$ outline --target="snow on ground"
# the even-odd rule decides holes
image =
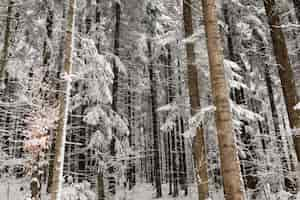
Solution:
[[[28,178],[24,178],[20,179],[3,178],[1,179],[0,180],[0,199],[3,200],[25,200],[27,196],[29,193],[30,186],[29,185],[30,181]]]
[[[29,184],[30,180],[27,178],[17,179],[8,179],[2,178],[0,181],[0,200],[26,200],[27,197],[29,197]],[[155,191],[154,187],[150,184],[139,184],[130,191],[120,188],[118,188],[117,193],[114,200],[155,200]],[[62,200],[96,200],[95,195],[87,190],[86,190],[88,186],[83,187],[82,184],[74,184],[74,186],[65,186],[63,189]],[[184,196],[183,192],[181,191],[179,196],[175,198],[168,194],[168,185],[164,184],[162,187],[163,193],[163,197],[157,200],[198,200],[197,187],[194,185],[190,186],[188,196]],[[300,192],[297,197],[293,197],[288,193],[283,191],[269,196],[270,200],[300,200]],[[210,200],[224,200],[220,192],[216,192],[210,195],[212,195]],[[43,187],[42,200],[49,200],[49,196],[45,195],[45,187]],[[261,198],[257,199],[261,200]]]
[[[139,184],[136,186],[124,196],[124,191],[119,190],[118,194],[117,195],[117,200],[123,200],[121,199],[132,200],[151,200],[156,199],[155,196],[155,191],[154,187],[150,184]],[[163,194],[163,198],[160,199],[167,200],[197,200],[198,196],[197,194],[196,187],[193,187],[189,188],[189,192],[188,196],[184,196],[183,192],[181,192],[179,196],[175,198],[170,195],[168,195],[168,185],[166,184],[165,183],[162,187]]]

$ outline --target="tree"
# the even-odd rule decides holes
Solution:
[[[58,126],[55,143],[55,155],[53,171],[53,176],[51,192],[51,200],[60,200],[61,196],[61,190],[63,179],[63,174],[64,156],[67,124],[68,114],[68,108],[70,99],[71,85],[72,62],[73,44],[73,37],[76,0],[69,0],[69,8],[67,18],[66,32],[64,48],[65,52],[64,68],[64,72],[65,78],[63,86],[65,93],[60,95],[59,104],[59,117]]]
[[[264,0],[264,4],[270,28],[273,47],[274,55],[276,59],[278,66],[279,76],[281,81],[285,103],[287,108],[288,116],[291,128],[295,130],[294,137],[294,143],[298,161],[299,163],[300,159],[300,110],[296,110],[295,107],[300,100],[297,94],[297,90],[295,81],[294,77],[294,73],[290,62],[288,52],[287,45],[285,41],[285,37],[283,32],[281,28],[281,23],[279,15],[276,9],[276,4],[274,0]]]
[[[197,175],[200,177],[197,179],[199,198],[199,200],[203,200],[208,198],[208,183],[207,164],[206,151],[204,137],[204,132],[202,127],[197,127],[196,132],[196,136],[194,139],[193,149],[196,166]],[[191,115],[194,116],[200,108],[200,101],[199,88],[197,67],[195,63],[195,59],[194,44],[192,43],[187,43],[186,48],[188,75],[188,82],[189,94],[191,110]],[[191,10],[192,5],[190,0],[183,0],[183,17],[185,33],[185,37],[189,37],[193,35],[193,29],[192,8]]]
[[[120,30],[121,10],[121,6],[119,2],[115,2],[114,6],[115,16],[116,17],[114,35],[114,55],[118,57],[119,56],[120,40]],[[119,74],[118,69],[119,71],[116,61],[116,57],[113,61],[113,69],[114,77],[112,89],[112,97],[113,95],[112,104],[112,109],[117,115],[118,109],[117,110],[118,97],[119,93],[118,92],[119,82],[118,84],[119,78]],[[109,189],[112,194],[116,194],[116,181],[114,175],[114,166],[110,166],[109,169],[110,176],[109,179]],[[110,154],[113,160],[116,155],[116,137],[115,139],[116,130],[117,129],[113,128],[113,133],[112,138],[110,144]]]
[[[64,41],[66,36],[62,33],[61,35],[60,33],[60,37],[59,41],[61,41],[59,45],[58,51],[58,55],[56,58],[56,65],[57,65],[55,73],[55,77],[53,77],[52,87],[55,88],[54,97],[55,104],[59,99],[59,92],[61,85],[60,87],[60,82],[57,82],[56,79],[59,79],[63,70],[63,66],[64,48]],[[56,130],[52,130],[52,135],[50,143],[49,154],[48,161],[49,159],[48,168],[48,172],[47,191],[49,193],[51,193],[52,182],[53,178],[53,172],[55,152],[55,134]],[[66,6],[62,3],[61,2],[62,11],[62,15],[63,21],[65,21],[66,15]],[[61,23],[60,25],[61,29],[65,28],[65,23]],[[49,20],[50,15],[49,14],[51,13],[48,13],[47,17]],[[48,27],[50,28],[49,24],[50,25],[52,23],[47,23]],[[46,61],[48,60],[43,60]]]
[[[240,165],[237,155],[237,151],[233,131],[233,127],[232,116],[229,99],[229,92],[225,75],[223,56],[222,50],[220,42],[220,37],[218,31],[216,11],[216,4],[215,0],[202,0],[202,8],[204,19],[205,29],[207,41],[208,55],[209,58],[210,74],[212,89],[212,93],[214,100],[214,104],[216,108],[215,117],[218,139],[220,154],[221,166],[221,170],[223,178],[225,198],[228,200],[240,200],[244,199],[242,188]]]
[[[159,9],[151,1],[146,4],[146,13],[147,15],[144,21],[145,21],[147,27],[147,31],[150,37],[148,37],[146,42],[147,44],[148,59],[149,59],[148,69],[150,85],[151,112],[152,121],[153,143],[153,173],[154,183],[156,190],[156,197],[159,198],[162,196],[161,169],[161,161],[159,148],[160,141],[159,122],[159,118],[157,110],[158,108],[158,93],[157,89],[158,85],[157,74],[157,68],[153,61],[153,55],[154,49],[152,39],[155,35],[157,30],[156,29],[156,21],[159,14]]]
[[[293,0],[294,5],[295,9],[295,13],[299,24],[300,22],[300,1],[298,0]]]
[[[4,37],[4,42],[1,54],[0,61],[0,79],[2,82],[5,78],[6,68],[5,70],[7,63],[8,55],[9,45],[11,34],[11,27],[12,13],[12,9],[14,2],[11,0],[9,0],[8,3],[7,13],[5,30]]]

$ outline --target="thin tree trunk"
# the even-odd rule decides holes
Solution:
[[[265,80],[268,92],[269,99],[270,103],[272,116],[274,128],[275,129],[276,139],[277,146],[280,154],[280,159],[283,166],[283,170],[285,186],[288,188],[286,189],[294,189],[296,188],[291,188],[291,185],[287,183],[287,181],[289,178],[287,177],[288,173],[288,164],[283,151],[284,146],[282,138],[280,131],[279,123],[279,119],[278,112],[276,106],[274,97],[274,93],[272,85],[272,80],[270,75],[269,66],[266,65],[265,68],[264,77],[265,75]]]
[[[196,131],[196,136],[194,139],[193,149],[194,153],[194,157],[196,165],[197,179],[199,198],[199,200],[205,200],[208,196],[208,182],[207,165],[206,150],[204,138],[204,132],[202,127],[198,127]],[[191,43],[187,43],[186,46],[187,61],[188,75],[188,84],[190,101],[191,109],[191,116],[195,115],[200,108],[200,100],[198,78],[198,74],[197,67],[195,63],[195,59],[194,44]],[[185,37],[189,37],[193,34],[193,30],[192,13],[191,7],[192,5],[191,0],[183,0],[183,16],[185,32]]]
[[[151,60],[148,67],[149,72],[151,92],[151,105],[152,121],[153,141],[153,152],[154,166],[153,164],[154,179],[156,191],[156,197],[159,198],[162,196],[162,191],[161,176],[160,169],[161,171],[160,164],[160,160],[159,143],[160,139],[159,135],[158,116],[157,110],[158,106],[157,98],[157,80],[155,72],[155,68],[153,63]],[[149,56],[149,59],[152,59],[152,49],[151,42],[149,39],[147,42]]]
[[[48,43],[47,40],[50,39],[50,40],[52,39],[53,27],[53,11],[50,7],[47,14],[47,22],[46,26],[47,32],[47,37],[44,42],[43,51],[43,65],[48,68],[47,69],[43,80],[43,82],[50,84],[50,79],[51,73],[49,67],[49,63],[51,56],[51,52],[48,47]],[[41,88],[40,89],[40,90],[43,95],[44,100],[48,102],[48,98],[53,98],[53,97],[50,93],[49,95],[49,91],[46,91]],[[46,164],[43,170],[45,172],[44,174],[44,178],[43,180],[45,184],[47,180],[47,173],[48,167]],[[52,129],[51,132],[49,135],[53,135]],[[50,149],[51,153],[51,146],[50,148],[48,151],[48,153]],[[50,160],[49,163],[51,162]]]
[[[97,176],[97,200],[105,200],[105,193],[104,182],[104,178],[102,166],[98,166],[99,168],[99,170]],[[101,21],[100,22],[101,16],[101,11],[100,13],[101,7],[100,0],[96,0],[96,13],[95,20],[96,26],[99,26]],[[100,51],[101,43],[99,39],[96,43],[96,46],[98,54],[100,54],[101,50]],[[101,159],[100,157],[99,159]]]
[[[298,22],[299,24],[300,22],[300,1],[298,0],[293,0],[294,4],[295,12]]]
[[[209,60],[211,81],[214,104],[216,107],[215,116],[218,139],[220,154],[221,166],[221,170],[223,178],[225,198],[227,200],[240,200],[244,199],[242,188],[240,165],[238,158],[233,129],[231,109],[230,109],[228,84],[225,77],[224,63],[222,49],[220,42],[220,37],[218,31],[216,11],[216,4],[215,0],[202,0],[202,8],[204,17],[205,29],[207,40],[207,44]]]
[[[172,169],[169,171],[172,171],[173,181],[173,190],[172,194],[173,197],[177,197],[179,194],[178,182],[179,178],[178,174],[179,166],[178,144],[179,126],[179,122],[177,118],[175,121],[176,127],[173,128],[170,132],[172,138],[171,142],[172,160]],[[168,94],[168,103],[172,103],[176,97],[176,93],[174,85],[175,85],[174,80],[174,70],[172,66],[171,67],[172,63],[171,47],[170,45],[166,45],[167,55],[166,63],[167,67],[167,74]]]
[[[104,185],[104,181],[102,169],[101,168],[99,173],[98,171],[97,180],[97,196],[98,196],[97,200],[105,200]]]
[[[65,148],[66,133],[68,114],[69,98],[71,90],[71,81],[70,77],[67,77],[63,86],[64,91],[65,93],[60,95],[60,101],[58,129],[57,131],[55,145],[55,155],[53,173],[53,178],[51,192],[51,200],[61,200],[61,190],[63,179],[64,154]],[[75,12],[76,0],[69,0],[69,9],[67,19],[66,35],[65,46],[65,52],[64,71],[66,76],[70,76],[72,72],[72,61],[73,39],[74,25]]]
[[[115,15],[116,19],[115,23],[114,42],[114,52],[115,56],[119,56],[120,40],[120,28],[121,8],[119,2],[115,2]],[[112,102],[112,109],[116,114],[117,112],[118,92],[119,82],[118,84],[119,78],[118,66],[116,66],[116,61],[114,58],[113,63],[113,70],[114,76],[112,92],[113,99]],[[116,181],[114,176],[115,170],[114,171],[114,166],[110,166],[108,170],[110,174],[109,181],[109,189],[110,193],[114,195],[116,192]],[[116,155],[116,149],[115,145],[116,139],[114,138],[116,133],[116,129],[114,127],[113,129],[113,135],[110,144],[110,154],[112,159],[114,159]]]
[[[8,3],[7,15],[6,22],[4,37],[4,41],[3,48],[1,53],[0,62],[0,81],[4,81],[5,77],[7,61],[8,61],[9,39],[10,41],[11,32],[10,27],[12,16],[12,9],[14,2],[11,0],[9,0]],[[4,85],[4,82],[3,83]]]
[[[182,188],[184,191],[184,195],[187,196],[188,194],[187,176],[186,156],[186,154],[184,138],[183,133],[184,135],[184,122],[181,116],[180,118],[180,124],[181,142],[180,153],[181,151],[180,160],[180,180],[182,187]]]
[[[50,138],[51,143],[49,151],[49,155],[48,160],[49,158],[47,185],[47,193],[51,193],[51,191],[53,176],[54,161],[55,153],[55,135],[54,133],[58,130],[53,130],[53,133],[49,136],[53,136]],[[58,55],[56,60],[57,70],[55,77],[55,79],[59,80],[62,71],[64,53],[64,46],[65,34],[61,34],[60,38],[59,51]],[[61,83],[56,81],[54,81],[55,83],[54,102],[60,101],[59,100],[59,91],[61,87]],[[65,19],[66,15],[66,7],[62,2],[63,9],[62,14],[62,18]],[[62,23],[61,26],[62,29],[65,28],[64,23]]]
[[[264,0],[265,9],[268,17],[268,20],[271,31],[271,36],[273,44],[273,49],[277,64],[278,64],[279,75],[283,89],[283,93],[288,113],[288,116],[291,127],[295,131],[294,136],[294,143],[296,151],[298,162],[299,164],[300,158],[300,110],[295,110],[294,108],[297,103],[300,102],[299,96],[297,96],[297,90],[292,67],[289,58],[287,46],[285,40],[284,34],[280,26],[281,25],[280,18],[275,9],[276,5],[274,0]],[[298,176],[299,179],[299,173]]]
[[[129,128],[129,132],[131,134],[127,137],[129,137],[129,144],[132,149],[134,149],[135,143],[135,136],[133,130],[134,130],[133,126],[134,120],[134,109],[133,107],[134,105],[132,101],[134,101],[134,91],[131,91],[132,87],[132,82],[130,74],[130,72],[128,72],[128,114]],[[130,190],[135,186],[136,182],[136,177],[135,179],[136,173],[135,160],[134,155],[130,154],[129,157],[130,158],[128,164],[128,178],[129,190]]]

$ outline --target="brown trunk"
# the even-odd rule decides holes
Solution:
[[[265,9],[268,17],[268,20],[271,31],[271,35],[273,44],[273,49],[276,60],[278,65],[279,74],[283,90],[283,93],[288,113],[289,121],[292,129],[295,129],[294,138],[294,143],[296,151],[298,162],[300,159],[300,135],[299,131],[300,127],[300,110],[295,110],[294,108],[296,104],[300,101],[299,97],[297,95],[297,91],[295,82],[294,75],[291,64],[289,58],[287,46],[285,40],[284,34],[280,26],[281,24],[279,16],[276,12],[275,5],[275,0],[264,0]]]
[[[243,200],[244,196],[242,188],[240,165],[237,154],[237,151],[233,132],[232,115],[229,100],[229,91],[225,75],[222,48],[220,42],[220,37],[218,31],[216,11],[216,4],[215,0],[202,0],[202,7],[204,18],[209,60],[211,81],[214,104],[216,108],[215,115],[216,125],[219,145],[221,165],[221,170],[223,178],[225,198],[227,200]]]
[[[196,132],[196,136],[194,140],[193,148],[197,174],[198,174],[197,182],[198,186],[199,200],[205,200],[208,196],[208,183],[207,164],[206,151],[204,139],[204,132],[202,127],[198,127]],[[186,46],[187,60],[188,76],[189,98],[190,96],[191,114],[193,117],[200,108],[200,100],[198,78],[198,74],[197,67],[195,63],[195,59],[194,44],[190,43],[187,43]],[[190,37],[193,33],[193,28],[191,4],[191,0],[183,0],[183,16],[185,32],[185,37]]]
[[[72,80],[68,79],[64,81],[63,88],[66,92],[60,96],[59,105],[60,105],[59,112],[59,118],[55,144],[55,156],[53,170],[53,175],[51,193],[51,200],[60,200],[61,190],[63,179],[64,152],[65,150],[66,130],[68,115],[68,111],[69,97],[71,90],[71,81]],[[69,9],[67,19],[66,33],[65,48],[65,52],[64,71],[67,76],[70,76],[72,71],[72,52],[73,48],[72,44],[73,38],[73,26],[75,15],[75,10],[76,0],[69,0]]]

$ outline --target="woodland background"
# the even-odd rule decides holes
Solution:
[[[163,199],[236,200],[281,200],[299,199],[300,117],[300,0],[91,0],[0,0],[0,200],[100,200],[115,199],[130,200],[159,198]]]

